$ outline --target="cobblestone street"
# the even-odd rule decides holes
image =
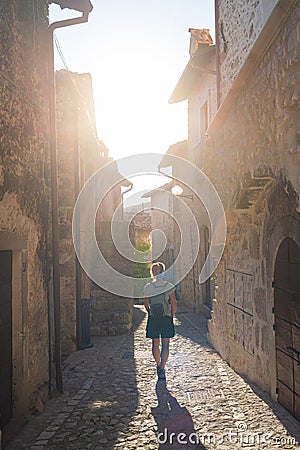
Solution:
[[[257,387],[248,384],[229,367],[210,346],[206,338],[206,319],[190,312],[179,311],[176,318],[176,337],[171,341],[170,356],[166,371],[167,381],[157,383],[155,366],[151,353],[151,341],[145,338],[146,315],[141,307],[135,307],[135,321],[134,332],[128,336],[93,338],[94,347],[72,354],[64,363],[64,394],[51,400],[47,404],[45,413],[31,419],[21,432],[6,446],[6,450],[55,450],[150,449],[187,448],[210,449],[298,449],[300,425],[288,412]]]

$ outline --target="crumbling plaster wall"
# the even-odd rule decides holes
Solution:
[[[253,45],[260,33],[272,10],[277,2],[276,0],[218,0],[217,5],[219,17],[219,23],[216,30],[220,44],[219,51],[219,61],[222,66],[221,71],[221,91],[223,99],[231,87],[234,81],[250,52]]]
[[[61,70],[56,73],[56,104],[57,126],[58,156],[59,206],[60,269],[61,293],[62,350],[66,356],[76,349],[76,302],[77,294],[81,299],[90,298],[91,282],[81,269],[76,270],[76,257],[73,243],[72,228],[73,209],[78,195],[86,180],[108,160],[107,156],[101,157],[101,148],[96,133],[92,84],[91,74],[80,74]]]
[[[14,417],[28,414],[30,410],[41,410],[47,393],[48,369],[47,287],[49,272],[47,261],[48,224],[49,174],[48,131],[48,108],[46,32],[47,32],[47,6],[41,2],[33,6],[31,1],[14,0],[0,3],[0,36],[1,40],[0,59],[1,72],[0,79],[0,101],[1,107],[0,130],[0,231],[22,237],[26,243],[24,249],[27,253],[27,266],[22,268],[27,274],[27,293],[24,299],[24,307],[27,311],[26,326],[24,338],[28,343],[28,353],[14,362],[13,377],[16,384],[24,383],[24,398],[12,399],[20,406],[19,410],[14,409]],[[15,373],[22,373],[21,366],[25,371],[22,379],[15,380]]]
[[[14,361],[14,370],[23,373],[22,380],[16,380],[13,375],[16,384],[25,384],[25,390],[23,391],[24,399],[18,399],[18,403],[29,406],[38,410],[42,410],[42,403],[48,391],[47,387],[48,375],[48,336],[47,313],[47,293],[45,287],[45,277],[43,264],[39,256],[39,242],[42,237],[43,231],[41,225],[37,223],[31,218],[26,216],[20,207],[16,193],[6,193],[0,203],[0,232],[10,232],[18,237],[22,237],[26,243],[26,247],[24,244],[24,251],[27,251],[27,264],[20,269],[24,271],[27,278],[27,294],[23,306],[20,300],[17,305],[13,305],[13,315],[18,314],[20,311],[14,311],[15,307],[21,308],[28,313],[22,315],[21,321],[25,326],[25,334],[23,338],[26,342],[26,346],[28,349],[28,355],[19,354],[19,358]],[[26,411],[15,411],[15,415],[26,414]],[[14,353],[21,351],[21,348],[17,350],[15,342]],[[17,333],[23,333],[23,329],[19,329]]]
[[[259,176],[274,176],[280,179],[285,189],[291,193],[297,204],[300,187],[300,175],[298,170],[300,155],[299,125],[300,121],[299,101],[300,95],[299,75],[300,59],[300,4],[298,3],[289,17],[276,40],[267,52],[261,59],[251,77],[235,97],[230,98],[217,116],[210,128],[205,153],[205,170],[217,187],[226,209],[232,207],[233,201],[246,173]],[[221,178],[220,173],[224,174]]]

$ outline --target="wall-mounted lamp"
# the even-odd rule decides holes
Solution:
[[[183,195],[183,191],[184,192],[181,186],[177,185],[175,185],[171,190],[172,194],[176,196],[178,196],[182,198],[187,198],[192,200],[193,198],[193,194],[189,194]]]

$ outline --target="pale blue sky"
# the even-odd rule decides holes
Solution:
[[[123,156],[144,152],[155,152],[164,153],[170,145],[187,137],[187,125],[186,102],[176,105],[169,105],[168,100],[189,58],[189,28],[209,28],[214,40],[214,0],[112,0],[108,1],[92,0],[94,7],[88,23],[55,31],[70,71],[79,72],[90,72],[93,78],[94,96],[98,134],[108,147],[112,156],[117,159]],[[66,16],[70,17],[70,10],[64,10],[62,16],[58,6],[50,5],[50,16],[52,21]],[[58,56],[56,60],[56,69],[64,68]]]

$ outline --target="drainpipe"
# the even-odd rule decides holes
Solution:
[[[54,323],[54,331],[55,335],[54,344],[54,353],[56,376],[56,387],[59,392],[63,392],[61,357],[61,328],[60,305],[60,280],[59,257],[59,218],[58,195],[57,151],[56,111],[55,73],[54,70],[54,54],[53,35],[55,29],[74,25],[87,22],[91,10],[90,8],[82,12],[82,16],[75,18],[60,21],[52,23],[48,28],[49,62],[48,78],[49,82],[49,104],[50,150],[51,180],[51,195],[52,217],[52,236],[53,280]],[[72,7],[72,1],[69,1],[66,7],[77,10],[76,6]],[[59,3],[61,7],[62,2],[48,2],[51,3]]]
[[[79,141],[80,137],[79,126],[80,122],[79,117],[79,95],[77,91],[74,86],[74,138],[73,136],[74,144],[74,175],[75,197],[75,202],[78,197],[80,190],[80,156]],[[83,349],[82,328],[82,319],[81,296],[82,288],[81,279],[81,275],[80,264],[77,255],[75,255],[76,285],[76,340],[77,350]],[[81,237],[76,236],[77,243]]]
[[[131,182],[131,184],[127,190],[125,190],[122,194],[121,192],[122,204],[122,219],[124,222],[124,195],[129,192],[133,189],[133,185]]]

